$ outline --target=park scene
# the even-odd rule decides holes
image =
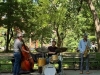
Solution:
[[[100,6],[100,0],[0,0],[0,75],[99,75],[100,73],[100,10],[99,12]]]

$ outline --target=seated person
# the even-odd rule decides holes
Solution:
[[[53,55],[57,54],[55,50],[57,49],[56,45],[56,41],[52,41],[52,46],[49,46],[48,48],[49,52],[48,53],[47,64],[51,63],[50,62],[50,57]],[[57,64],[58,62],[59,66],[57,72],[60,73],[61,71],[61,62],[58,58]]]

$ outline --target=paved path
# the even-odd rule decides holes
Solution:
[[[78,73],[81,71],[77,70],[75,71],[73,70],[64,70],[64,72],[65,74],[63,75],[100,75],[100,70],[90,70],[90,74],[86,74],[86,72],[85,70],[83,74]],[[23,75],[41,75],[38,73],[33,73],[31,74],[20,74]],[[8,73],[1,73],[0,75],[12,75],[14,74]]]

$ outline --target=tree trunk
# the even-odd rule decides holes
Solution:
[[[7,25],[7,34],[6,37],[7,37],[7,40],[6,40],[6,49],[5,49],[5,52],[8,52],[9,51],[9,45],[11,40],[13,36],[13,31],[12,31],[12,21],[11,22],[12,14],[13,14],[13,10],[12,10],[13,4],[12,1],[9,0],[6,1],[11,4],[8,4],[8,11],[7,11],[8,25]],[[10,36],[10,33],[11,33],[11,36]],[[12,32],[12,33],[11,32]]]
[[[98,48],[98,52],[100,52],[100,23],[99,18],[96,11],[94,6],[92,2],[92,0],[87,0],[88,5],[90,9],[93,16],[95,26],[96,30],[97,40]]]
[[[9,37],[10,29],[8,25],[7,27],[7,33],[6,37],[7,37],[6,43],[6,47],[5,52],[8,52],[9,50]]]
[[[57,46],[60,48],[62,43],[60,35],[58,31],[58,26],[56,29],[57,38],[58,38]]]

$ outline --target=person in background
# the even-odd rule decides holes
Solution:
[[[22,33],[18,33],[17,36],[17,37],[14,42],[14,60],[15,58],[13,69],[13,75],[20,75],[19,72],[20,72],[21,60],[21,53],[22,43],[23,45],[22,41],[22,37],[23,37]]]
[[[96,46],[95,41],[93,41],[91,47],[91,52],[97,52],[97,50]]]
[[[86,73],[89,74],[89,54],[85,57],[84,58],[84,53],[86,49],[86,45],[87,46],[89,50],[91,47],[90,40],[88,39],[88,35],[86,33],[83,35],[83,39],[80,40],[79,43],[78,49],[80,53],[80,62],[81,60],[80,67],[80,74],[83,74],[83,63],[85,58],[86,62]]]
[[[51,56],[57,54],[56,51],[57,47],[56,46],[56,41],[52,41],[52,45],[48,47],[49,53],[48,51],[48,55],[47,64],[51,62],[50,61]],[[59,59],[57,62],[59,65],[57,72],[60,73],[61,71],[61,61]]]

